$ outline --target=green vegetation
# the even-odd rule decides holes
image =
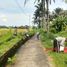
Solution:
[[[52,21],[51,29],[52,27],[55,32],[59,32],[65,30],[66,29],[67,21],[67,17],[58,16],[55,20]]]
[[[49,57],[50,55],[53,59],[53,61],[56,67],[66,67],[67,65],[67,54],[66,54],[63,52],[58,53],[54,52],[51,50],[47,50]],[[49,49],[53,48],[52,40],[53,40],[55,36],[62,36],[67,37],[67,33],[66,35],[67,32],[65,31],[60,32],[55,34],[51,33],[49,34],[49,38],[46,33],[47,32],[41,31],[41,40],[45,48],[48,49],[49,47]],[[67,47],[67,44],[66,45]]]
[[[19,37],[19,35],[16,36],[13,36],[11,33],[9,33],[5,35],[0,38],[1,45],[0,45],[0,56],[2,56],[7,51],[21,39],[21,37]],[[20,36],[22,36],[20,35]]]
[[[66,67],[67,65],[67,55],[66,57],[67,54],[63,53],[64,52],[58,53],[54,52],[51,50],[53,47],[53,43],[52,42],[54,38],[58,36],[67,37],[67,10],[62,10],[64,9],[57,7],[59,8],[54,9],[53,12],[48,11],[49,9],[49,1],[51,0],[47,0],[45,4],[44,2],[46,1],[42,0],[41,1],[41,2],[36,5],[36,9],[34,13],[34,23],[38,25],[38,29],[42,28],[41,29],[40,31],[41,33],[41,40],[43,44],[46,49],[50,49],[48,51],[48,53],[53,59],[56,66],[57,67]],[[65,46],[67,46],[67,43],[65,43]],[[47,32],[44,32],[45,31]]]
[[[28,34],[31,38],[32,34],[33,36],[35,32],[35,28],[33,31],[32,27],[30,30],[24,29],[18,29],[15,31],[14,32],[15,29],[10,29],[12,30],[8,29],[5,30],[8,30],[5,34],[4,29],[0,29],[3,33],[4,31],[4,33],[3,35],[0,31],[1,34],[0,39],[0,57],[4,55],[5,53],[11,49],[12,49],[12,47],[16,45],[17,46],[18,44],[18,47],[21,45],[16,43],[20,43],[18,42],[22,40],[21,39],[25,40],[26,38],[30,38],[25,35]],[[16,56],[13,56],[9,57],[7,61],[7,65],[10,65],[14,63],[16,59]],[[19,48],[15,48],[17,49]]]
[[[19,28],[18,32],[19,31],[16,36],[14,33],[15,32],[10,32],[10,31],[1,36],[0,37],[0,56],[1,56],[12,47],[23,38],[24,39],[25,39],[24,32],[22,30],[21,33]],[[27,32],[30,36],[31,35],[35,32],[32,30]]]
[[[10,65],[14,64],[16,60],[16,55],[10,58],[8,58],[7,65],[7,66]]]
[[[12,34],[10,33],[6,34],[5,35],[0,37],[0,45],[3,43],[12,39]]]

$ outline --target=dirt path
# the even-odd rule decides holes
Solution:
[[[29,41],[25,43],[26,44],[22,46],[17,53],[17,59],[14,65],[10,66],[13,67],[50,67],[46,56],[43,49],[42,48],[41,42],[35,38],[37,37],[35,35],[34,37],[29,40]]]

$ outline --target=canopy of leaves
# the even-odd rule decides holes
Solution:
[[[56,18],[53,22],[53,23],[52,27],[55,28],[56,31],[59,32],[63,30],[65,30],[65,28],[67,24],[67,17],[60,16]]]

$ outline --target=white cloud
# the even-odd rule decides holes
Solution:
[[[7,15],[3,14],[0,14],[0,21],[5,22],[9,21],[8,20]]]
[[[2,18],[3,23],[4,22],[7,22],[8,21],[7,17],[6,17]]]

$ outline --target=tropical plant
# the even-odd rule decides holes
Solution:
[[[42,13],[42,4],[41,3],[37,5],[35,5],[36,9],[34,13],[34,23],[38,24],[39,29],[41,26],[41,20],[40,20]]]
[[[46,8],[44,12],[43,7],[42,2],[41,2],[37,5],[35,5],[36,9],[34,13],[35,19],[34,17],[35,23],[42,25],[40,26],[43,27],[45,26],[43,25],[44,23],[43,24],[44,20],[45,14],[47,14]],[[39,19],[38,20],[38,18],[39,18]]]
[[[45,8],[47,8],[47,12],[46,17],[47,15],[46,19],[47,25],[46,24],[47,28],[47,32],[49,32],[49,4],[50,2],[50,5],[52,0],[35,0],[35,2],[38,1],[36,2],[41,2],[42,4],[43,10],[42,8],[43,12],[43,20],[45,16]],[[25,0],[24,4],[27,4],[25,3],[29,0]],[[55,0],[52,1],[56,2],[55,1]],[[46,6],[45,7],[45,5],[46,5]]]
[[[55,28],[56,31],[59,32],[63,30],[65,30],[67,23],[67,17],[59,16],[53,21],[53,23],[52,27]]]
[[[60,13],[61,11],[62,13],[63,9],[58,7],[58,8],[55,9],[55,12],[58,16]]]

